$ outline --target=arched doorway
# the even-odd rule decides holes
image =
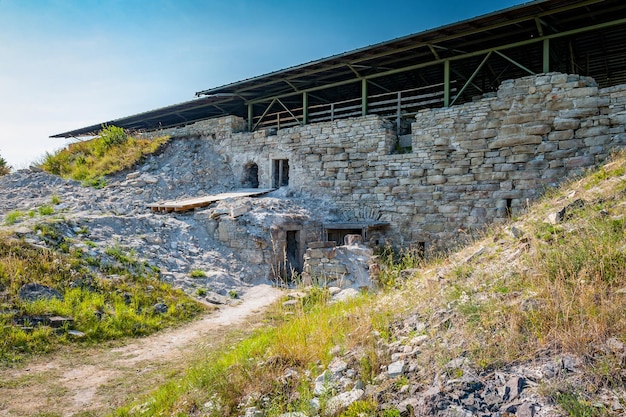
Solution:
[[[248,162],[244,167],[242,186],[245,188],[259,188],[259,180],[258,173],[259,169],[257,164],[253,162]]]

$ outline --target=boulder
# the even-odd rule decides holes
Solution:
[[[61,293],[53,288],[36,283],[30,283],[22,286],[19,292],[19,298],[24,301],[28,301],[31,302],[39,300],[64,299]]]

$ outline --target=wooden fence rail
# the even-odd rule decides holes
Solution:
[[[421,109],[438,105],[443,105],[444,99],[443,84],[435,84],[430,86],[368,96],[367,101],[367,114],[377,114],[395,121],[398,133],[401,127],[401,119],[414,116]],[[330,121],[352,117],[362,116],[362,98],[356,98],[347,100],[325,104],[314,105],[308,107],[308,123],[314,123]],[[281,129],[304,124],[303,107],[279,111],[258,116],[253,119],[254,130],[265,129]],[[456,88],[452,88],[450,92],[456,92]]]

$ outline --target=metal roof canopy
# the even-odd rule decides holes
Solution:
[[[485,15],[263,75],[222,86],[197,92],[197,99],[139,114],[59,134],[51,137],[70,137],[95,134],[104,125],[114,125],[131,130],[149,130],[186,125],[201,120],[227,115],[235,115],[247,119],[249,131],[262,124],[264,118],[286,116],[293,125],[316,121],[313,109],[331,106],[326,112],[332,120],[335,103],[352,102],[344,115],[363,115],[374,111],[387,116],[397,113],[397,117],[419,108],[448,106],[470,101],[475,97],[496,90],[502,80],[551,71],[592,76],[602,86],[626,83],[626,54],[622,51],[626,40],[626,3],[622,0],[539,0]],[[405,100],[400,93],[410,89],[420,99],[405,110],[401,110],[401,103]],[[392,103],[376,110],[373,97],[379,97],[379,103]],[[392,102],[397,92],[397,112]]]

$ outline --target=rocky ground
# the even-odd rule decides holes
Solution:
[[[195,296],[200,293],[206,301],[218,304],[228,302],[234,294],[242,295],[250,285],[268,282],[267,270],[216,239],[214,230],[207,230],[206,218],[214,212],[228,213],[231,208],[242,204],[242,199],[220,201],[207,208],[183,213],[157,213],[147,208],[148,204],[166,200],[181,199],[221,193],[237,188],[231,172],[214,153],[207,141],[187,139],[171,141],[160,153],[149,157],[134,169],[107,178],[105,187],[99,189],[83,186],[78,181],[66,180],[34,168],[20,170],[0,178],[0,229],[24,236],[31,244],[46,245],[46,241],[34,231],[34,225],[43,222],[55,222],[57,230],[71,242],[72,248],[79,248],[92,257],[106,257],[106,251],[113,246],[160,269],[163,280]],[[243,202],[249,207],[248,233],[252,235],[266,232],[279,215],[312,218],[329,212],[329,203],[302,199],[289,190],[281,189],[260,198],[245,198]],[[7,225],[7,215],[18,210],[22,214],[14,224]],[[41,216],[39,209],[50,206],[54,213]],[[206,276],[191,276],[191,271],[202,271]]]
[[[235,202],[222,201],[209,208],[187,213],[154,213],[146,205],[159,201],[213,194],[236,189],[236,182],[220,160],[210,161],[211,153],[202,140],[175,141],[160,154],[150,157],[136,169],[108,178],[104,189],[86,188],[79,183],[53,176],[34,168],[21,170],[0,178],[0,230],[21,235],[31,244],[44,246],[50,244],[33,228],[37,223],[46,222],[57,224],[58,231],[71,240],[71,245],[94,257],[106,257],[107,250],[114,246],[160,270],[161,278],[193,295],[213,304],[230,304],[234,298],[252,294],[254,285],[267,282],[267,277],[248,260],[219,242],[203,220],[210,210],[227,212]],[[367,384],[360,376],[363,352],[345,351],[339,347],[331,364],[310,377],[317,396],[312,403],[312,410],[325,400],[327,410],[339,410],[356,401],[371,398],[388,410],[398,410],[402,416],[427,416],[450,417],[488,416],[553,417],[566,415],[546,393],[546,387],[580,387],[583,392],[586,381],[584,360],[572,355],[553,355],[548,352],[537,352],[532,361],[506,364],[495,369],[482,369],[461,354],[440,363],[436,370],[421,368],[417,358],[429,344],[442,342],[433,338],[439,328],[454,319],[452,309],[445,309],[426,316],[415,313],[397,321],[390,330],[391,337],[378,337],[376,357],[387,358]],[[249,199],[250,234],[269,228],[278,214],[323,218],[336,211],[326,202],[308,200],[284,189],[259,198]],[[501,267],[511,267],[526,249],[521,228],[513,226],[507,230],[515,237],[514,244],[495,242],[493,247],[473,247],[448,267],[454,268],[491,252],[499,254]],[[599,389],[589,403],[600,413],[591,415],[625,415],[626,395],[623,390]],[[623,360],[626,356],[626,347],[621,340],[613,338],[600,348],[610,350]],[[244,417],[263,416],[263,410],[243,405],[242,409]],[[349,296],[354,290],[333,289],[337,298]],[[7,224],[10,213],[17,211],[23,213],[14,224]],[[445,273],[434,271],[431,278],[436,281]],[[50,206],[54,211],[44,215],[40,208]],[[203,271],[206,276],[192,277],[192,271]],[[293,371],[286,371],[285,381],[294,376]],[[141,355],[142,347],[137,346],[133,355]],[[290,413],[291,417],[306,414]]]

